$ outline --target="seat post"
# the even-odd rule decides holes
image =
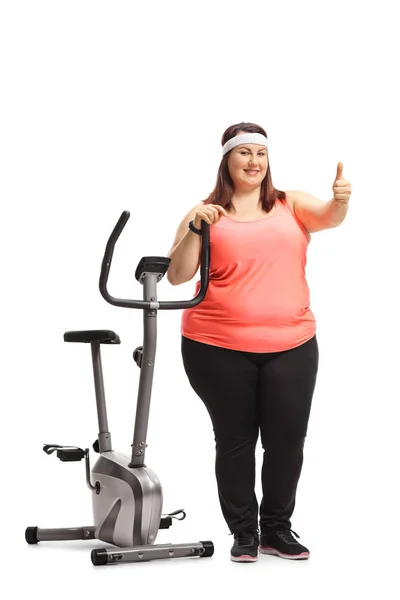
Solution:
[[[112,450],[111,441],[111,435],[108,428],[107,410],[106,405],[103,375],[101,360],[100,345],[100,341],[92,341],[91,346],[94,380],[97,409],[99,432],[98,438],[99,444],[99,449],[100,453]]]

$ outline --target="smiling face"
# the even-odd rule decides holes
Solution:
[[[228,169],[233,182],[236,189],[245,191],[254,189],[260,186],[267,172],[268,166],[268,159],[266,147],[261,145],[244,143],[246,144],[239,145],[232,149],[228,159]]]

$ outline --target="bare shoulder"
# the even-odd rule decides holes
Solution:
[[[298,192],[297,191],[289,190],[290,191],[285,191],[286,200],[292,210],[294,210],[295,199]]]
[[[326,202],[304,191],[297,190],[293,191],[286,192],[288,200],[292,208],[297,215],[302,219],[311,213],[312,214],[318,213],[325,208]]]
[[[288,190],[290,191],[285,191],[286,197],[286,199],[291,208],[294,210],[295,208],[296,203],[300,204],[305,200],[308,195],[307,193],[301,190]]]

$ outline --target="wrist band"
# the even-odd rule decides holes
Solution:
[[[202,235],[202,231],[194,226],[194,222],[195,221],[191,220],[188,225],[189,229],[195,233],[199,235]]]

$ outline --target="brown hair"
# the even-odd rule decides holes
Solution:
[[[204,200],[204,204],[214,204],[219,205],[227,210],[234,209],[231,201],[234,190],[234,185],[229,172],[228,165],[229,152],[222,158],[218,171],[216,184],[213,190],[206,200]],[[261,185],[260,196],[260,201],[262,209],[266,212],[270,211],[278,198],[282,202],[286,197],[285,192],[278,190],[273,186],[270,169],[270,165],[268,164],[267,172]],[[230,126],[224,133],[221,140],[222,146],[230,139],[242,132],[251,133],[259,133],[267,137],[265,130],[258,125],[251,123],[241,123]]]

